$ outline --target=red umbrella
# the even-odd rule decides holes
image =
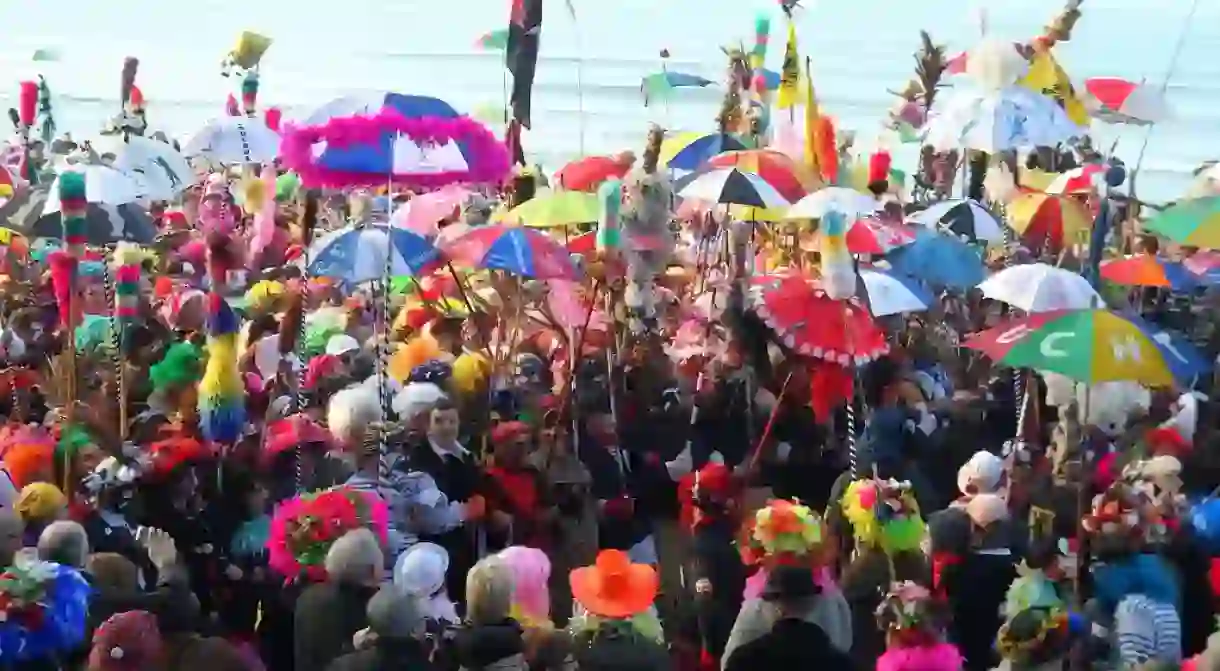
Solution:
[[[594,156],[576,160],[567,164],[555,174],[556,183],[564,189],[574,191],[595,191],[600,184],[608,179],[623,177],[631,167],[635,157],[628,153],[612,156]]]
[[[820,282],[797,273],[785,275],[762,276],[754,279],[747,295],[748,304],[783,341],[790,348],[802,354],[842,365],[871,361],[887,353],[889,349],[884,334],[860,300],[837,301],[830,299],[821,288]]]
[[[744,172],[755,174],[770,185],[790,202],[797,202],[810,191],[806,186],[809,180],[803,174],[803,170],[787,155],[775,150],[742,150],[725,152],[709,159],[706,165],[712,168],[736,168]]]
[[[1085,80],[1085,89],[1088,95],[1089,110],[1097,117],[1109,122],[1142,125],[1160,122],[1171,115],[1161,90],[1144,84],[1113,77],[1096,77]]]

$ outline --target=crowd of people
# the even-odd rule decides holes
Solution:
[[[1079,140],[1058,99],[1014,77],[988,94],[1053,111],[1025,116],[1004,148],[966,153],[926,146],[910,192],[881,150],[854,181],[852,148],[818,112],[811,87],[799,161],[768,145],[769,94],[760,56],[733,50],[718,132],[693,139],[651,130],[643,156],[594,157],[548,178],[522,161],[510,174],[508,150],[485,128],[436,99],[400,95],[295,127],[255,116],[259,56],[271,42],[250,33],[229,66],[244,69],[243,102],[185,147],[148,130],[135,58],[123,64],[123,112],[106,132],[119,148],[34,137],[47,83],[25,82],[0,186],[0,669],[36,671],[706,671],[714,670],[1049,671],[1064,669],[1220,669],[1215,607],[1220,594],[1220,469],[1210,367],[1172,368],[1169,323],[1206,336],[1201,360],[1214,362],[1220,343],[1209,310],[1174,310],[1176,302],[1213,306],[1215,273],[1184,269],[1220,265],[1195,231],[1220,223],[1220,174],[1191,196],[1213,215],[1156,237],[1142,234],[1138,201],[1111,196],[1125,169]],[[1069,35],[1080,5],[1073,1],[1044,37],[972,51],[969,62],[1029,68]],[[1004,206],[1024,197],[1097,214],[1090,251],[1082,231],[1014,219],[1030,208],[1012,205],[1006,232],[981,202]],[[1109,246],[1185,270],[1150,285],[1098,271]],[[945,60],[926,35],[919,80],[903,99],[926,123]],[[801,75],[792,28],[777,105],[791,107]],[[981,282],[1015,271],[1036,278],[1004,293]],[[960,158],[971,198],[949,203]],[[369,157],[389,160],[391,175],[360,173]],[[1069,134],[1033,142],[1035,120]],[[464,169],[436,169],[431,160],[462,155]],[[1046,325],[1078,316],[1081,324],[1046,335]],[[947,249],[916,265],[914,249]],[[1076,186],[1050,194],[1041,177]],[[400,152],[420,163],[403,174]]]

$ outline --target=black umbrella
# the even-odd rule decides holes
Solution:
[[[123,241],[145,244],[153,242],[157,234],[157,228],[151,216],[138,204],[111,205],[89,202],[86,213],[86,244],[102,246]],[[10,227],[30,239],[41,238],[61,239],[63,235],[61,214],[57,212],[42,214],[48,195],[46,189],[39,189],[17,195],[0,210],[0,221],[6,218]]]

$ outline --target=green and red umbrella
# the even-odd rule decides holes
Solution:
[[[1105,309],[1089,309],[1044,312],[1008,322],[974,335],[965,342],[966,346],[984,353],[994,360],[1015,367],[1052,371],[1083,383],[1126,380],[1153,387],[1170,386],[1174,381],[1170,368],[1157,345],[1134,323]]]
[[[1183,201],[1168,208],[1155,217],[1144,226],[1145,230],[1161,235],[1181,244],[1209,249],[1220,249],[1220,195]]]

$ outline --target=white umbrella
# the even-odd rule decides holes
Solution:
[[[75,164],[68,167],[65,172],[83,173],[85,178],[86,200],[90,203],[110,205],[123,205],[136,202],[144,195],[141,185],[135,178],[115,168],[100,164]],[[43,211],[43,215],[60,211],[59,186],[62,175],[51,185]]]
[[[739,170],[735,168],[723,168],[709,171],[693,177],[679,192],[679,196],[713,203],[732,204],[765,208],[781,207],[789,205],[789,201],[785,198],[772,186],[756,174]]]
[[[142,137],[132,136],[122,145],[113,166],[131,175],[143,188],[146,197],[156,200],[170,200],[196,182],[196,175],[184,156],[168,144]]]
[[[937,228],[974,241],[1000,241],[1004,239],[1003,228],[995,216],[980,203],[972,199],[942,201],[908,217],[907,221],[931,228]]]
[[[877,317],[903,313],[926,311],[933,298],[912,280],[905,280],[887,273],[870,269],[861,269],[859,273],[867,292],[869,306],[873,315]]]
[[[1084,278],[1073,272],[1042,263],[1033,263],[1006,268],[986,280],[978,287],[985,297],[1004,302],[1027,312],[1043,312],[1056,310],[1088,308],[1105,304],[1103,299]]]
[[[182,152],[188,158],[203,157],[215,162],[233,164],[260,163],[270,163],[278,156],[281,136],[265,125],[264,120],[245,117],[223,117],[208,122],[187,141]]]
[[[876,199],[850,188],[838,187],[827,187],[807,195],[791,207],[786,214],[786,219],[819,219],[830,211],[840,212],[850,219],[875,212],[881,205]]]
[[[971,149],[991,153],[1040,146],[1052,146],[1083,134],[1084,130],[1071,121],[1063,109],[1051,98],[1023,87],[1013,85],[995,91],[966,90],[951,92],[936,108],[926,126],[926,141],[939,151],[955,149]]]

